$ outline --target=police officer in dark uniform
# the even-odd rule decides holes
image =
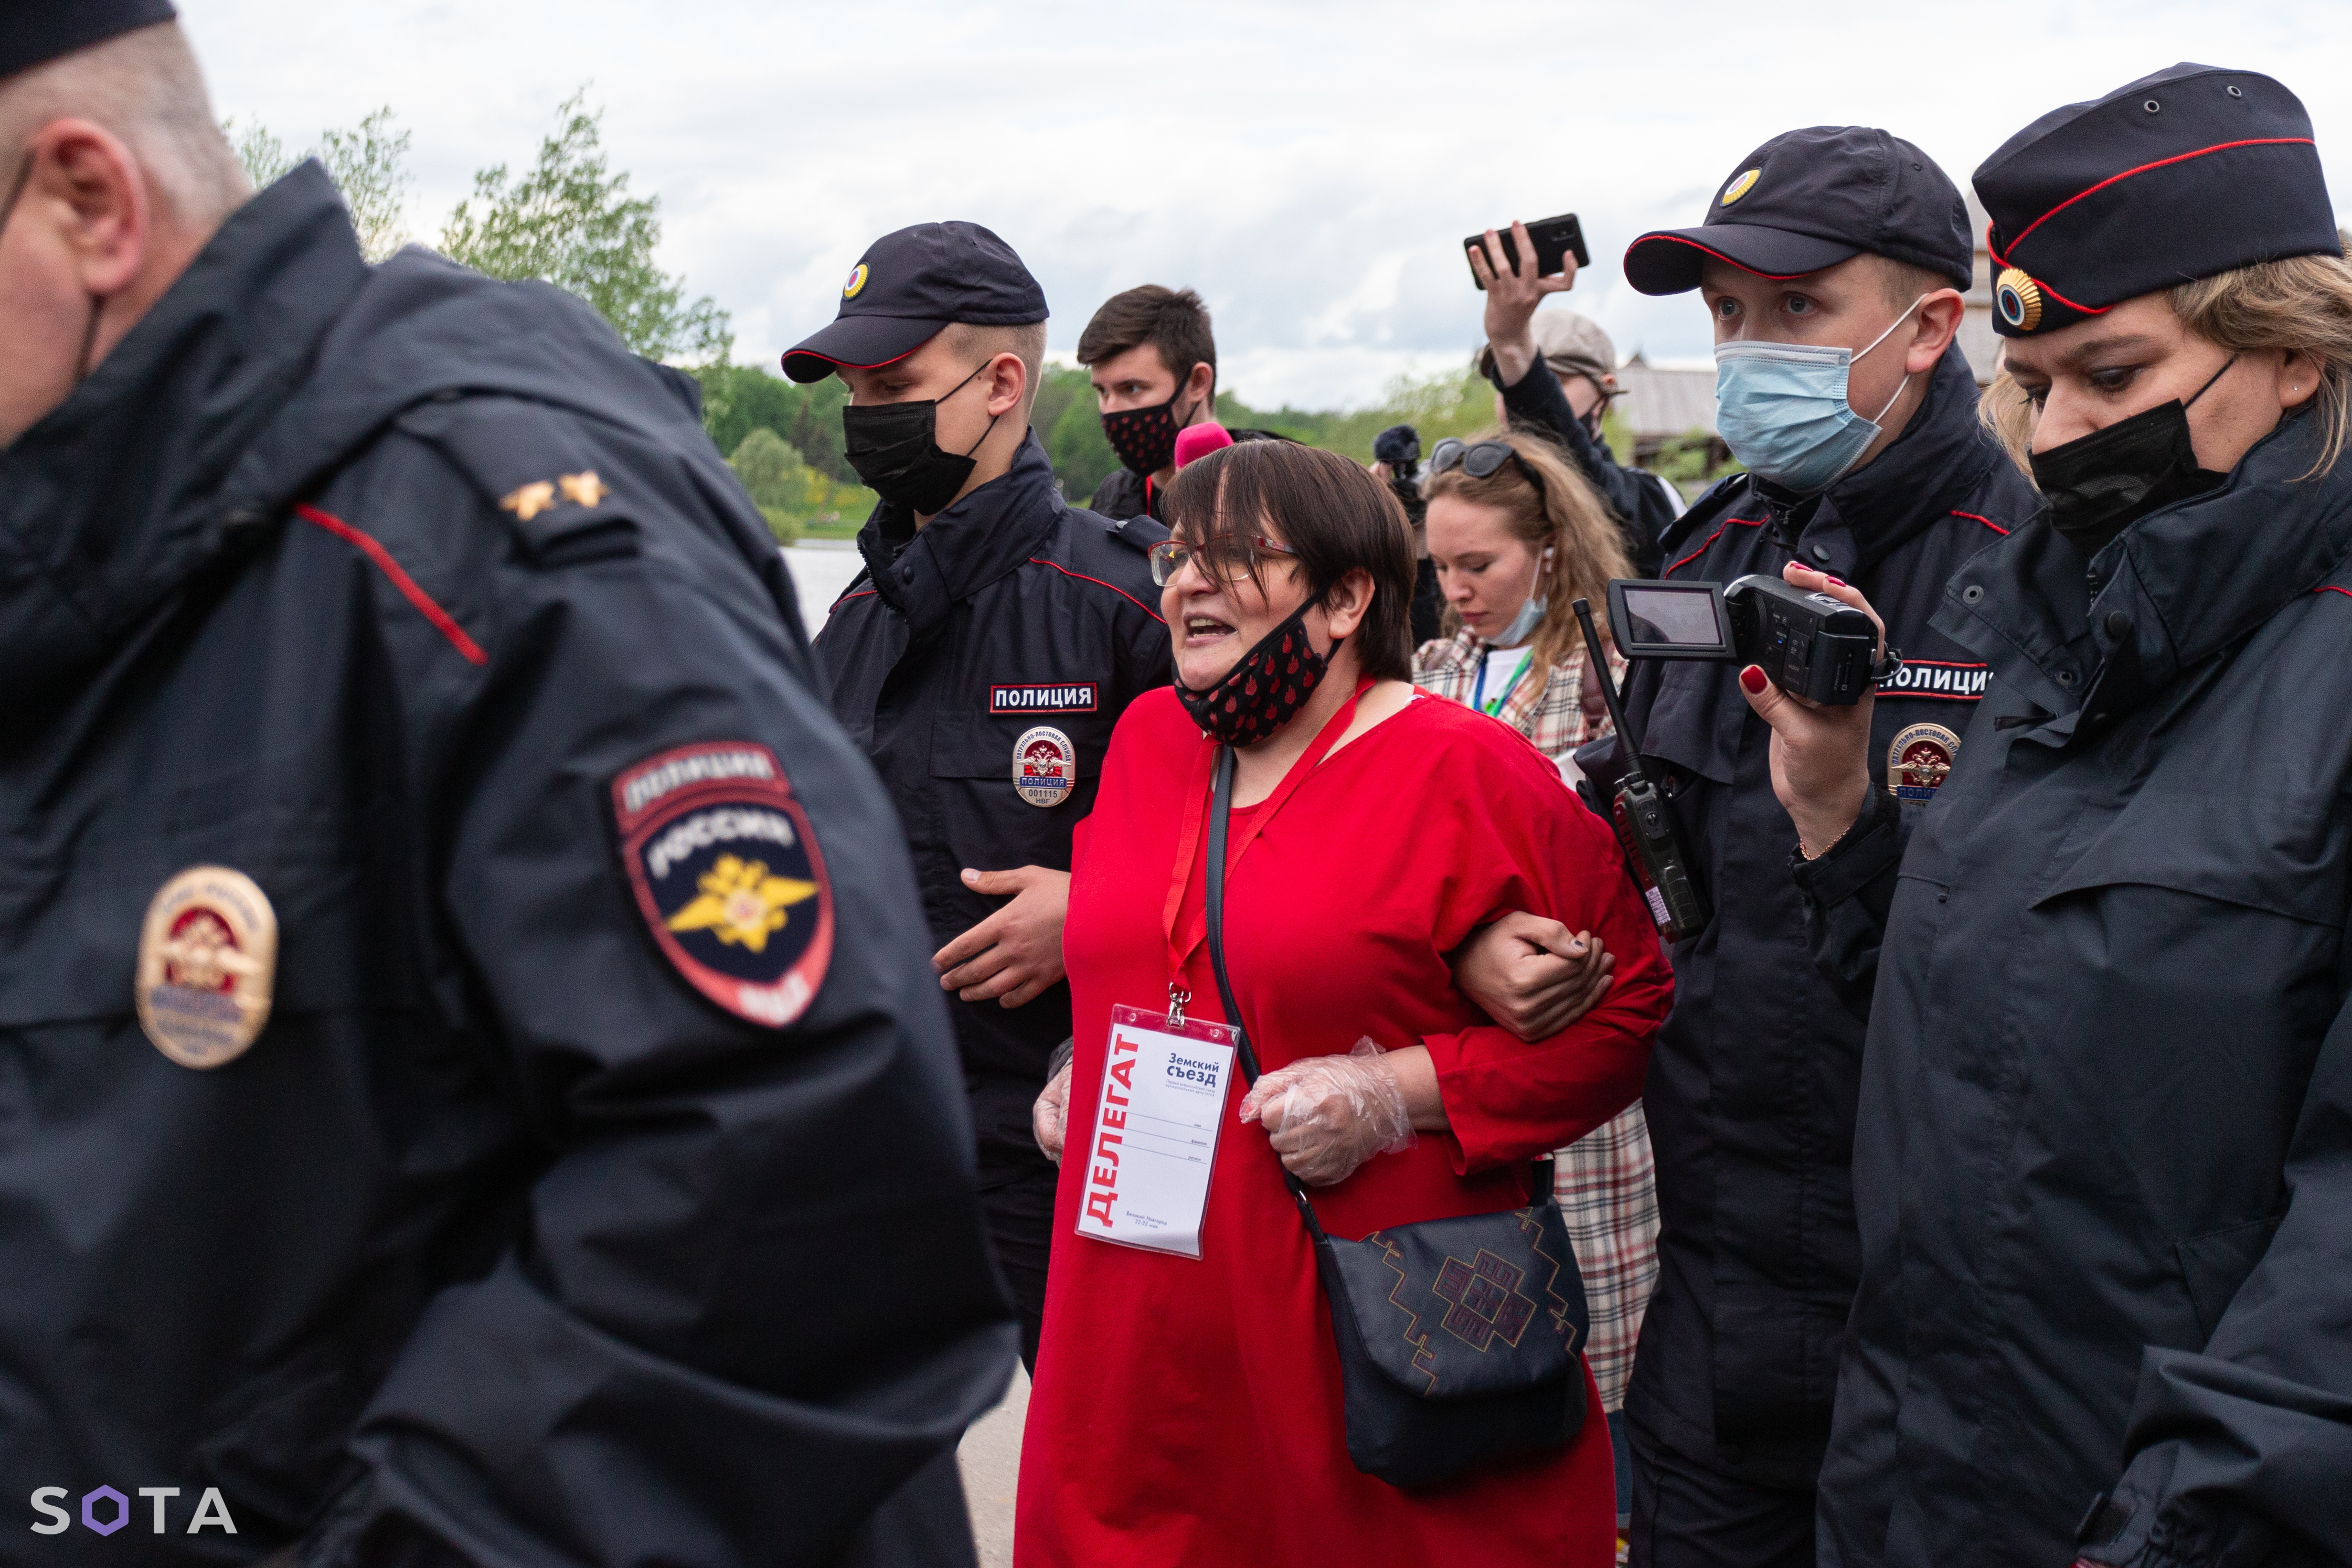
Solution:
[[[951,1445],[1008,1378],[1015,1333],[986,1257],[945,1019],[917,942],[915,886],[871,769],[824,710],[777,552],[672,376],[635,358],[584,305],[545,286],[497,284],[416,249],[372,268],[317,163],[250,195],[165,0],[27,0],[0,36],[0,287],[12,338],[0,369],[0,658],[10,684],[0,771],[0,1473],[30,1502],[11,1562],[357,1564],[971,1563]]]
[[[1643,1096],[1658,1170],[1660,1274],[1643,1326],[1625,1406],[1633,1458],[1632,1555],[1636,1564],[1811,1565],[1814,1482],[1829,1432],[1833,1379],[1856,1263],[1849,1162],[1863,1026],[1815,969],[1786,862],[1797,837],[1768,776],[1769,729],[1748,712],[1731,666],[1637,662],[1629,680],[1628,720],[1650,770],[1670,785],[1716,914],[1705,931],[1675,946],[1676,1005],[1654,1045]],[[1960,193],[1923,152],[1879,130],[1822,127],[1782,134],[1730,167],[1698,227],[1642,235],[1625,256],[1627,277],[1647,294],[1702,289],[1716,323],[1723,430],[1748,470],[1705,494],[1664,536],[1667,579],[1724,581],[1801,561],[1870,589],[1909,664],[1885,681],[1870,739],[1883,792],[1931,793],[1982,691],[1984,658],[1927,627],[1946,580],[1964,561],[2032,514],[2032,489],[1978,423],[1976,382],[1955,340],[1973,252]],[[1580,757],[1596,780],[1622,775],[1612,738]]]
[[[833,711],[877,767],[908,833],[944,988],[950,988],[980,1148],[982,1200],[991,1239],[1024,1318],[1024,1354],[1034,1360],[1044,1301],[1056,1173],[1034,1139],[1030,1114],[1071,1020],[1060,949],[1074,829],[1089,812],[1113,727],[1134,696],[1171,680],[1171,647],[1145,554],[1167,531],[1147,517],[1114,523],[1066,504],[1028,417],[1043,355],[1047,309],[1044,293],[1008,245],[982,226],[951,221],[917,225],[877,239],[848,275],[837,319],[784,355],[785,373],[803,382],[837,371],[854,393],[844,413],[847,458],[882,499],[857,538],[866,568],[835,606],[814,645],[830,680]]]
[[[1992,669],[1942,789],[1916,813],[1864,782],[1864,716],[1806,708],[1768,687],[1756,700],[1776,729],[1776,772],[1813,860],[1799,864],[1829,962],[1872,1003],[1854,1158],[1863,1266],[1821,1496],[1824,1564],[2092,1563],[2146,1568],[2317,1568],[2352,1552],[2352,1045],[2344,930],[2352,883],[2352,469],[2342,457],[2352,376],[2352,285],[2306,113],[2286,88],[2258,74],[2184,64],[2035,120],[1975,173],[1990,227],[2005,371],[1986,400],[2038,479],[2049,510],[1968,562],[1948,585],[1934,624]]]

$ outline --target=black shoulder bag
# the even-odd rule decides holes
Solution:
[[[1484,1461],[1563,1446],[1579,1433],[1587,1403],[1578,1354],[1589,1333],[1589,1314],[1579,1270],[1552,1190],[1552,1161],[1533,1162],[1535,1200],[1527,1208],[1390,1227],[1355,1241],[1331,1237],[1321,1228],[1303,1185],[1286,1169],[1283,1175],[1314,1243],[1342,1370],[1349,1454],[1359,1469],[1398,1487],[1433,1486]],[[1217,758],[1207,855],[1206,920],[1213,966],[1244,1079],[1254,1084],[1260,1071],[1227,977],[1222,916],[1234,752],[1226,746]]]

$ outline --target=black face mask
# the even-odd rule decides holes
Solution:
[[[942,451],[936,444],[936,409],[946,398],[870,405],[848,405],[842,408],[845,457],[863,483],[888,503],[904,506],[919,516],[934,516],[951,503],[977,465],[970,453],[985,441],[997,422],[995,416],[971,450],[961,455]],[[983,362],[945,396],[952,398],[989,366]]]
[[[1328,670],[1330,654],[1316,653],[1304,626],[1304,616],[1316,601],[1313,597],[1265,637],[1223,676],[1209,688],[1196,692],[1178,681],[1174,688],[1181,703],[1202,730],[1226,745],[1249,746],[1270,737],[1306,705]]]
[[[1141,475],[1154,475],[1172,464],[1179,424],[1172,410],[1181,390],[1161,404],[1100,414],[1104,434],[1126,468]]]
[[[2053,527],[2088,559],[2136,521],[2163,507],[2217,487],[2228,476],[2198,467],[2186,411],[2236,362],[2234,355],[2185,403],[2176,399],[2030,458],[2032,475],[2049,507]]]

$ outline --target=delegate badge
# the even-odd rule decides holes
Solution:
[[[782,1028],[802,1017],[824,979],[834,939],[834,907],[822,855],[772,750],[752,743],[709,743],[668,750],[624,770],[612,786],[622,856],[640,908],[661,951],[697,989],[726,1010],[757,1024]]]
[[[1896,735],[1890,747],[1888,763],[1889,790],[1899,800],[1922,803],[1932,800],[1951,769],[1960,742],[1957,733],[1943,726],[1928,722],[1906,727]]]
[[[1013,780],[1020,797],[1035,807],[1053,808],[1070,798],[1077,778],[1077,752],[1066,733],[1050,726],[1037,726],[1024,732],[1014,745]]]
[[[142,931],[134,974],[135,1006],[142,1030],[161,1052],[177,1064],[198,1070],[219,1067],[248,1051],[268,1019],[271,1006],[278,941],[278,923],[268,898],[248,876],[226,867],[200,865],[183,871],[166,882],[151,901]]]

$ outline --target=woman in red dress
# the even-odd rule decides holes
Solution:
[[[1046,1102],[1066,1103],[1071,1146],[1092,1148],[1113,1007],[1164,1012],[1181,992],[1193,1019],[1222,1019],[1202,915],[1213,729],[1237,745],[1224,917],[1229,977],[1265,1076],[1250,1093],[1229,1088],[1194,1260],[1076,1234],[1090,1161],[1064,1161],[1045,1324],[1021,1462],[1015,1560],[1025,1568],[1157,1568],[1165,1564],[1608,1564],[1613,1561],[1612,1477],[1607,1427],[1587,1376],[1583,1426],[1567,1448],[1486,1465],[1431,1489],[1402,1490],[1357,1470],[1348,1457],[1339,1363],[1310,1240],[1281,1177],[1286,1165],[1311,1186],[1320,1221],[1334,1236],[1525,1205],[1529,1160],[1601,1125],[1633,1100],[1671,984],[1610,831],[1567,792],[1554,766],[1507,727],[1411,687],[1409,533],[1394,499],[1347,460],[1283,442],[1215,453],[1181,472],[1166,500],[1177,538],[1156,559],[1181,686],[1137,699],[1114,733],[1095,810],[1078,837],[1065,944],[1077,1032],[1074,1064]],[[1490,1023],[1454,985],[1446,956],[1486,921],[1528,909],[1600,936],[1618,958],[1615,985],[1560,1034],[1529,1044]]]

